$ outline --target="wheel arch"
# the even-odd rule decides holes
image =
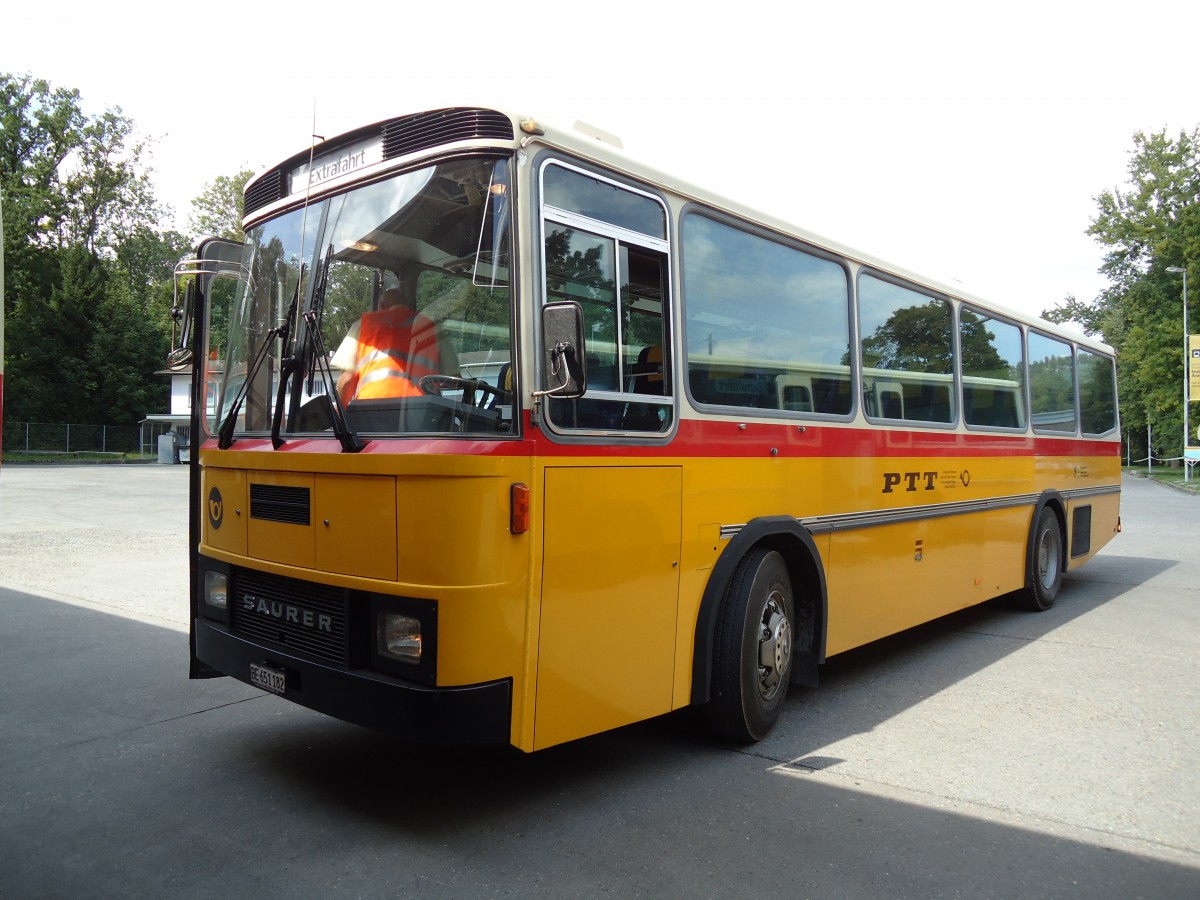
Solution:
[[[778,551],[786,564],[793,587],[797,638],[794,649],[790,682],[816,687],[818,666],[824,662],[827,615],[827,593],[824,569],[816,545],[808,531],[794,518],[786,516],[758,517],[742,526],[717,559],[703,593],[695,627],[692,673],[691,703],[702,704],[709,700],[712,675],[713,639],[719,612],[730,581],[740,561],[753,550],[762,547]],[[800,619],[802,604],[811,628],[804,641],[799,640],[803,629]]]
[[[1036,530],[1043,509],[1050,508],[1055,515],[1058,521],[1062,538],[1062,543],[1060,563],[1065,573],[1067,563],[1068,545],[1067,504],[1062,495],[1056,489],[1046,489],[1039,497],[1033,508],[1027,531],[1026,552],[1025,562],[1027,572],[1032,568]]]

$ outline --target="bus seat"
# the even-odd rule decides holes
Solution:
[[[633,392],[660,395],[664,395],[664,384],[663,349],[661,344],[646,346],[640,352],[638,358],[632,369],[632,388]]]

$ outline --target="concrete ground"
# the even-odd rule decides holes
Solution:
[[[1123,496],[1124,531],[1090,564],[1069,576],[1055,608],[1033,615],[988,603],[829,661],[816,690],[793,690],[782,720],[768,739],[748,749],[715,743],[690,710],[529,756],[501,748],[418,749],[323,717],[229,680],[187,681],[185,471],[183,467],[7,467],[0,476],[0,897],[333,897],[382,896],[1187,897],[1200,897],[1200,561],[1200,499],[1131,478]]]

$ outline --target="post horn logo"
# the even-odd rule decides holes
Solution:
[[[208,513],[210,524],[213,529],[220,529],[223,519],[223,501],[218,487],[213,487],[210,491],[207,502],[208,508]]]

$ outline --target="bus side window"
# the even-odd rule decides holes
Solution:
[[[544,228],[545,300],[572,299],[583,308],[588,349],[587,390],[583,398],[568,401],[551,396],[548,405],[548,420],[557,428],[607,432],[626,431],[663,434],[669,431],[674,418],[670,367],[663,351],[668,346],[668,259],[664,209],[660,201],[553,163],[545,168]]]
[[[1014,428],[1021,427],[1014,390],[1004,390],[987,387],[976,387],[964,386],[964,405],[966,421],[971,425],[987,427],[1001,427]]]
[[[695,403],[809,414],[848,414],[853,404],[850,363],[849,283],[843,265],[797,244],[771,238],[697,212],[684,216],[681,227],[688,388]]]
[[[1020,330],[1015,324],[994,318],[964,306],[960,313],[960,344],[962,351],[962,391],[965,423],[969,427],[998,427],[1023,429],[1025,425],[1024,402],[1025,369],[1023,339]]]

